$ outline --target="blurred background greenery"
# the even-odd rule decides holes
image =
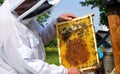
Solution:
[[[53,64],[60,65],[59,62],[58,50],[57,47],[46,47],[46,62],[50,63],[48,64]]]

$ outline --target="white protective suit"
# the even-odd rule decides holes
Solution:
[[[34,20],[27,24],[26,25],[21,23],[11,12],[9,1],[10,0],[5,0],[5,1],[0,8],[0,74],[67,74],[67,69],[62,66],[50,65],[48,63],[44,62],[45,58],[45,54],[44,45],[45,44],[52,40],[55,36],[56,34],[54,26],[54,23],[48,24],[50,25],[45,26],[45,28],[41,28],[39,25],[39,23]],[[18,1],[20,0],[15,0]]]

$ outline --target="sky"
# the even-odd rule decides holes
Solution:
[[[53,9],[52,10],[50,19],[53,19],[64,13],[68,12],[74,14],[78,17],[84,16],[92,13],[94,14],[93,20],[94,20],[95,31],[97,31],[101,29],[102,29],[100,25],[99,27],[99,17],[100,19],[99,14],[99,9],[97,8],[91,9],[91,6],[87,7],[83,7],[78,3],[81,1],[85,1],[83,0],[61,0],[61,2]]]

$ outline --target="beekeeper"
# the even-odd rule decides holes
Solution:
[[[40,27],[38,22],[36,21],[35,20],[36,16],[40,15],[41,13],[45,12],[50,9],[51,9],[59,3],[59,0],[5,0],[3,4],[0,7],[0,73],[3,74],[81,74],[80,70],[79,70],[76,68],[68,68],[68,69],[63,66],[61,66],[51,65],[45,62],[44,63],[45,57],[45,53],[44,44],[48,43],[50,41],[55,37],[56,33],[54,25],[56,22],[60,22],[70,20],[75,17],[77,17],[72,14],[67,13],[62,15],[58,17],[56,21],[55,20],[50,23],[49,25],[45,25],[44,29]]]

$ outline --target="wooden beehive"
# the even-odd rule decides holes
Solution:
[[[120,74],[120,67],[119,69],[120,65],[120,56],[119,58],[120,54],[120,32],[119,34],[120,30],[120,0],[105,0],[105,5],[107,10],[108,20],[110,32],[111,42],[112,40],[112,45],[114,60],[115,64],[116,74]]]
[[[59,56],[60,64],[66,67],[66,68],[75,67],[81,69],[85,71],[94,70],[98,68],[99,66],[99,61],[97,49],[95,35],[93,24],[93,14],[92,14],[82,17],[74,19],[71,21],[70,21],[59,23],[56,24],[57,32],[58,48],[59,52]]]

